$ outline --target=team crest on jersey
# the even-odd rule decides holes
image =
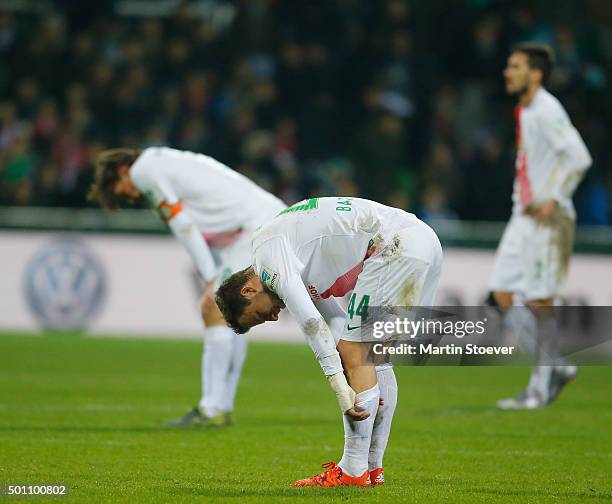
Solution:
[[[279,275],[275,272],[269,269],[270,268],[263,267],[260,276],[262,281],[265,286],[274,291],[277,286]]]

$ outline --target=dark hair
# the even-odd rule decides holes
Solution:
[[[103,151],[96,157],[94,180],[88,194],[88,201],[97,202],[102,208],[115,209],[119,207],[124,198],[114,194],[114,187],[119,178],[119,173],[118,168],[123,165],[131,166],[140,155],[141,151],[135,149],[121,148],[116,148]]]
[[[216,292],[215,300],[227,323],[237,334],[244,334],[251,328],[242,326],[239,322],[244,310],[249,303],[248,299],[242,295],[240,291],[247,281],[256,274],[251,266],[246,269],[236,272],[224,281]]]
[[[539,69],[542,73],[542,85],[546,85],[551,74],[554,63],[555,57],[553,49],[549,45],[534,43],[522,43],[513,47],[511,53],[515,53],[519,52],[525,54],[528,59],[528,64],[531,69]]]

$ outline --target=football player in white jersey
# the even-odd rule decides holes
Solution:
[[[286,307],[297,321],[337,397],[343,417],[345,436],[344,454],[338,464],[330,462],[323,473],[295,482],[295,486],[331,486],[348,485],[367,486],[384,483],[383,460],[397,399],[397,384],[392,366],[384,358],[374,367],[362,357],[373,348],[360,326],[370,306],[433,306],[442,262],[442,252],[439,240],[431,228],[410,213],[360,198],[327,197],[305,200],[290,207],[253,234],[251,266],[225,280],[217,292],[216,301],[228,322],[239,334],[266,321],[277,321],[280,310]],[[352,291],[346,314],[335,299]]]
[[[556,398],[565,384],[574,379],[577,369],[567,364],[557,353],[555,341],[555,321],[553,306],[565,279],[573,246],[575,217],[572,195],[591,163],[589,152],[560,102],[544,88],[552,69],[554,56],[550,47],[537,44],[520,44],[511,51],[504,73],[507,92],[518,99],[515,111],[517,152],[512,215],[497,250],[491,282],[492,301],[506,313],[506,322],[530,341],[536,353],[536,360],[526,391],[515,398],[499,401],[497,406],[503,409],[531,409],[545,406]],[[513,307],[520,297],[531,310]]]
[[[224,278],[250,264],[250,237],[253,230],[279,213],[286,205],[248,179],[212,158],[204,155],[162,147],[152,147],[141,151],[129,149],[114,149],[102,152],[98,157],[94,182],[89,197],[105,208],[118,208],[121,204],[144,197],[155,208],[190,255],[201,278],[206,285],[201,304],[202,316],[205,326],[201,376],[202,380],[202,394],[198,405],[181,418],[169,422],[170,425],[224,426],[230,424],[236,390],[246,354],[246,341],[228,327],[214,301],[214,290]]]

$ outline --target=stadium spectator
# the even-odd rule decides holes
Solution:
[[[260,1],[217,2],[204,14],[188,1],[161,16],[123,15],[111,9],[122,2],[102,2],[92,13],[66,7],[0,12],[0,204],[86,205],[80,193],[92,176],[92,152],[111,145],[167,145],[206,152],[239,169],[268,189],[292,201],[319,189],[334,192],[347,187],[346,174],[338,179],[342,185],[336,188],[324,168],[340,157],[349,162],[356,194],[388,202],[402,202],[415,212],[423,200],[416,192],[434,184],[450,215],[471,219],[506,220],[511,202],[501,195],[510,193],[513,171],[512,103],[505,97],[500,73],[510,44],[526,40],[552,43],[559,57],[550,90],[561,98],[593,154],[594,167],[576,197],[581,223],[606,224],[611,218],[612,160],[608,148],[612,111],[609,77],[612,73],[612,33],[596,1],[579,8],[575,2],[561,1],[552,12],[544,0],[521,5],[462,0],[453,4],[404,0],[282,2]],[[448,165],[442,170],[439,162],[443,156]]]

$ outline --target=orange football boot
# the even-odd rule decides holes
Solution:
[[[373,486],[377,485],[381,485],[385,483],[384,476],[384,472],[383,468],[378,468],[370,472],[370,477],[372,487]]]
[[[356,486],[367,487],[371,487],[370,478],[370,474],[367,470],[360,476],[355,477],[344,474],[341,468],[333,462],[329,462],[321,465],[326,469],[322,473],[308,478],[295,481],[291,486],[300,487],[313,487]]]

